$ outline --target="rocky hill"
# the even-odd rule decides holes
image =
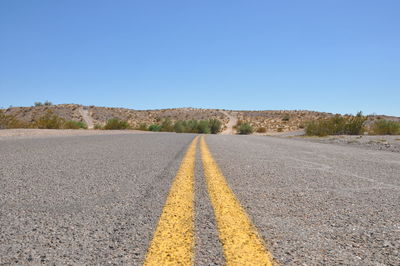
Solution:
[[[166,118],[170,118],[173,122],[177,120],[187,120],[194,119],[198,120],[215,118],[220,120],[223,124],[223,130],[228,126],[232,127],[232,120],[242,123],[250,123],[256,130],[262,128],[266,133],[295,131],[303,128],[308,121],[334,116],[329,113],[300,110],[284,111],[275,110],[267,111],[240,111],[213,109],[181,108],[150,110],[137,110],[122,108],[117,108],[90,106],[86,106],[75,104],[62,104],[58,105],[40,106],[26,107],[12,107],[4,110],[5,114],[12,115],[21,121],[29,123],[34,122],[42,116],[49,110],[61,117],[68,120],[82,121],[89,125],[89,128],[96,124],[100,125],[104,125],[108,119],[117,118],[128,121],[131,126],[135,128],[142,124],[151,125],[149,124],[159,123]],[[380,116],[371,116],[368,120],[373,120]]]
[[[94,124],[104,125],[106,121],[112,118],[118,118],[122,120],[126,120],[133,127],[138,127],[139,125],[144,123],[148,125],[160,122],[166,118],[173,120],[171,121],[196,119],[197,120],[215,118],[220,120],[225,124],[228,122],[229,118],[218,110],[187,108],[164,109],[158,110],[137,110],[122,108],[117,108],[90,106],[85,106],[74,104],[62,104],[58,105],[41,106],[25,107],[12,107],[5,110],[5,114],[12,115],[21,121],[29,123],[34,122],[50,110],[55,114],[66,120],[82,121],[88,124]]]

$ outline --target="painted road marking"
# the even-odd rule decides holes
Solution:
[[[198,137],[196,137],[190,145],[183,159],[174,181],[169,192],[168,196],[145,260],[144,265],[193,265],[193,260],[194,238],[193,234],[194,228],[194,172],[196,148]]]
[[[208,192],[214,211],[216,218],[220,239],[223,245],[224,252],[227,265],[273,265],[272,255],[267,251],[262,240],[242,207],[232,191],[227,184],[226,180],[212,156],[210,152],[203,136],[200,143],[201,155]]]

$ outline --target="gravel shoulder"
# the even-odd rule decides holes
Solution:
[[[0,140],[15,139],[43,138],[51,137],[70,136],[76,136],[99,135],[111,135],[132,134],[145,134],[152,133],[147,131],[127,130],[86,130],[80,129],[82,130],[62,129],[2,129],[0,132]]]
[[[400,153],[400,135],[384,135],[378,136],[362,135],[356,136],[344,135],[339,136],[316,137],[296,136],[282,136],[300,140],[318,143],[337,144],[337,145],[357,147],[360,148],[372,150],[378,150],[394,152]]]
[[[356,147],[327,144],[283,138],[259,136],[206,136],[207,143],[229,184],[264,239],[273,255],[281,265],[400,265],[400,184],[400,154],[386,151],[362,150]]]

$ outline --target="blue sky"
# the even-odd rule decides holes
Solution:
[[[187,107],[259,110],[284,109],[305,109],[338,113],[354,113],[360,110],[369,113],[400,115],[400,1],[396,0],[352,0],[220,1],[174,1],[122,1],[82,0],[55,1],[1,0],[0,5],[0,107],[17,106],[31,106],[33,102],[49,100],[55,103],[77,103],[87,105],[110,106],[143,109]]]

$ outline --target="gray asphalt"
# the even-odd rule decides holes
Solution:
[[[0,141],[0,264],[24,264],[28,263],[65,264],[130,264],[139,265],[143,260],[170,186],[189,143],[194,139],[192,135],[160,134],[137,135],[83,136]]]
[[[260,136],[208,136],[206,139],[213,154],[228,182],[261,234],[275,258],[283,265],[400,265],[400,153],[363,150],[356,147],[316,143],[306,141]]]
[[[0,141],[0,264],[141,264],[158,220],[170,186],[186,150],[194,135],[161,133],[154,134],[78,136],[26,139],[6,139]],[[400,265],[400,153],[366,150],[344,146],[262,136],[208,136],[206,141],[229,184],[278,262],[284,265]],[[195,242],[196,265],[224,264],[221,246],[218,239],[212,208],[207,196],[199,153],[196,160]]]

